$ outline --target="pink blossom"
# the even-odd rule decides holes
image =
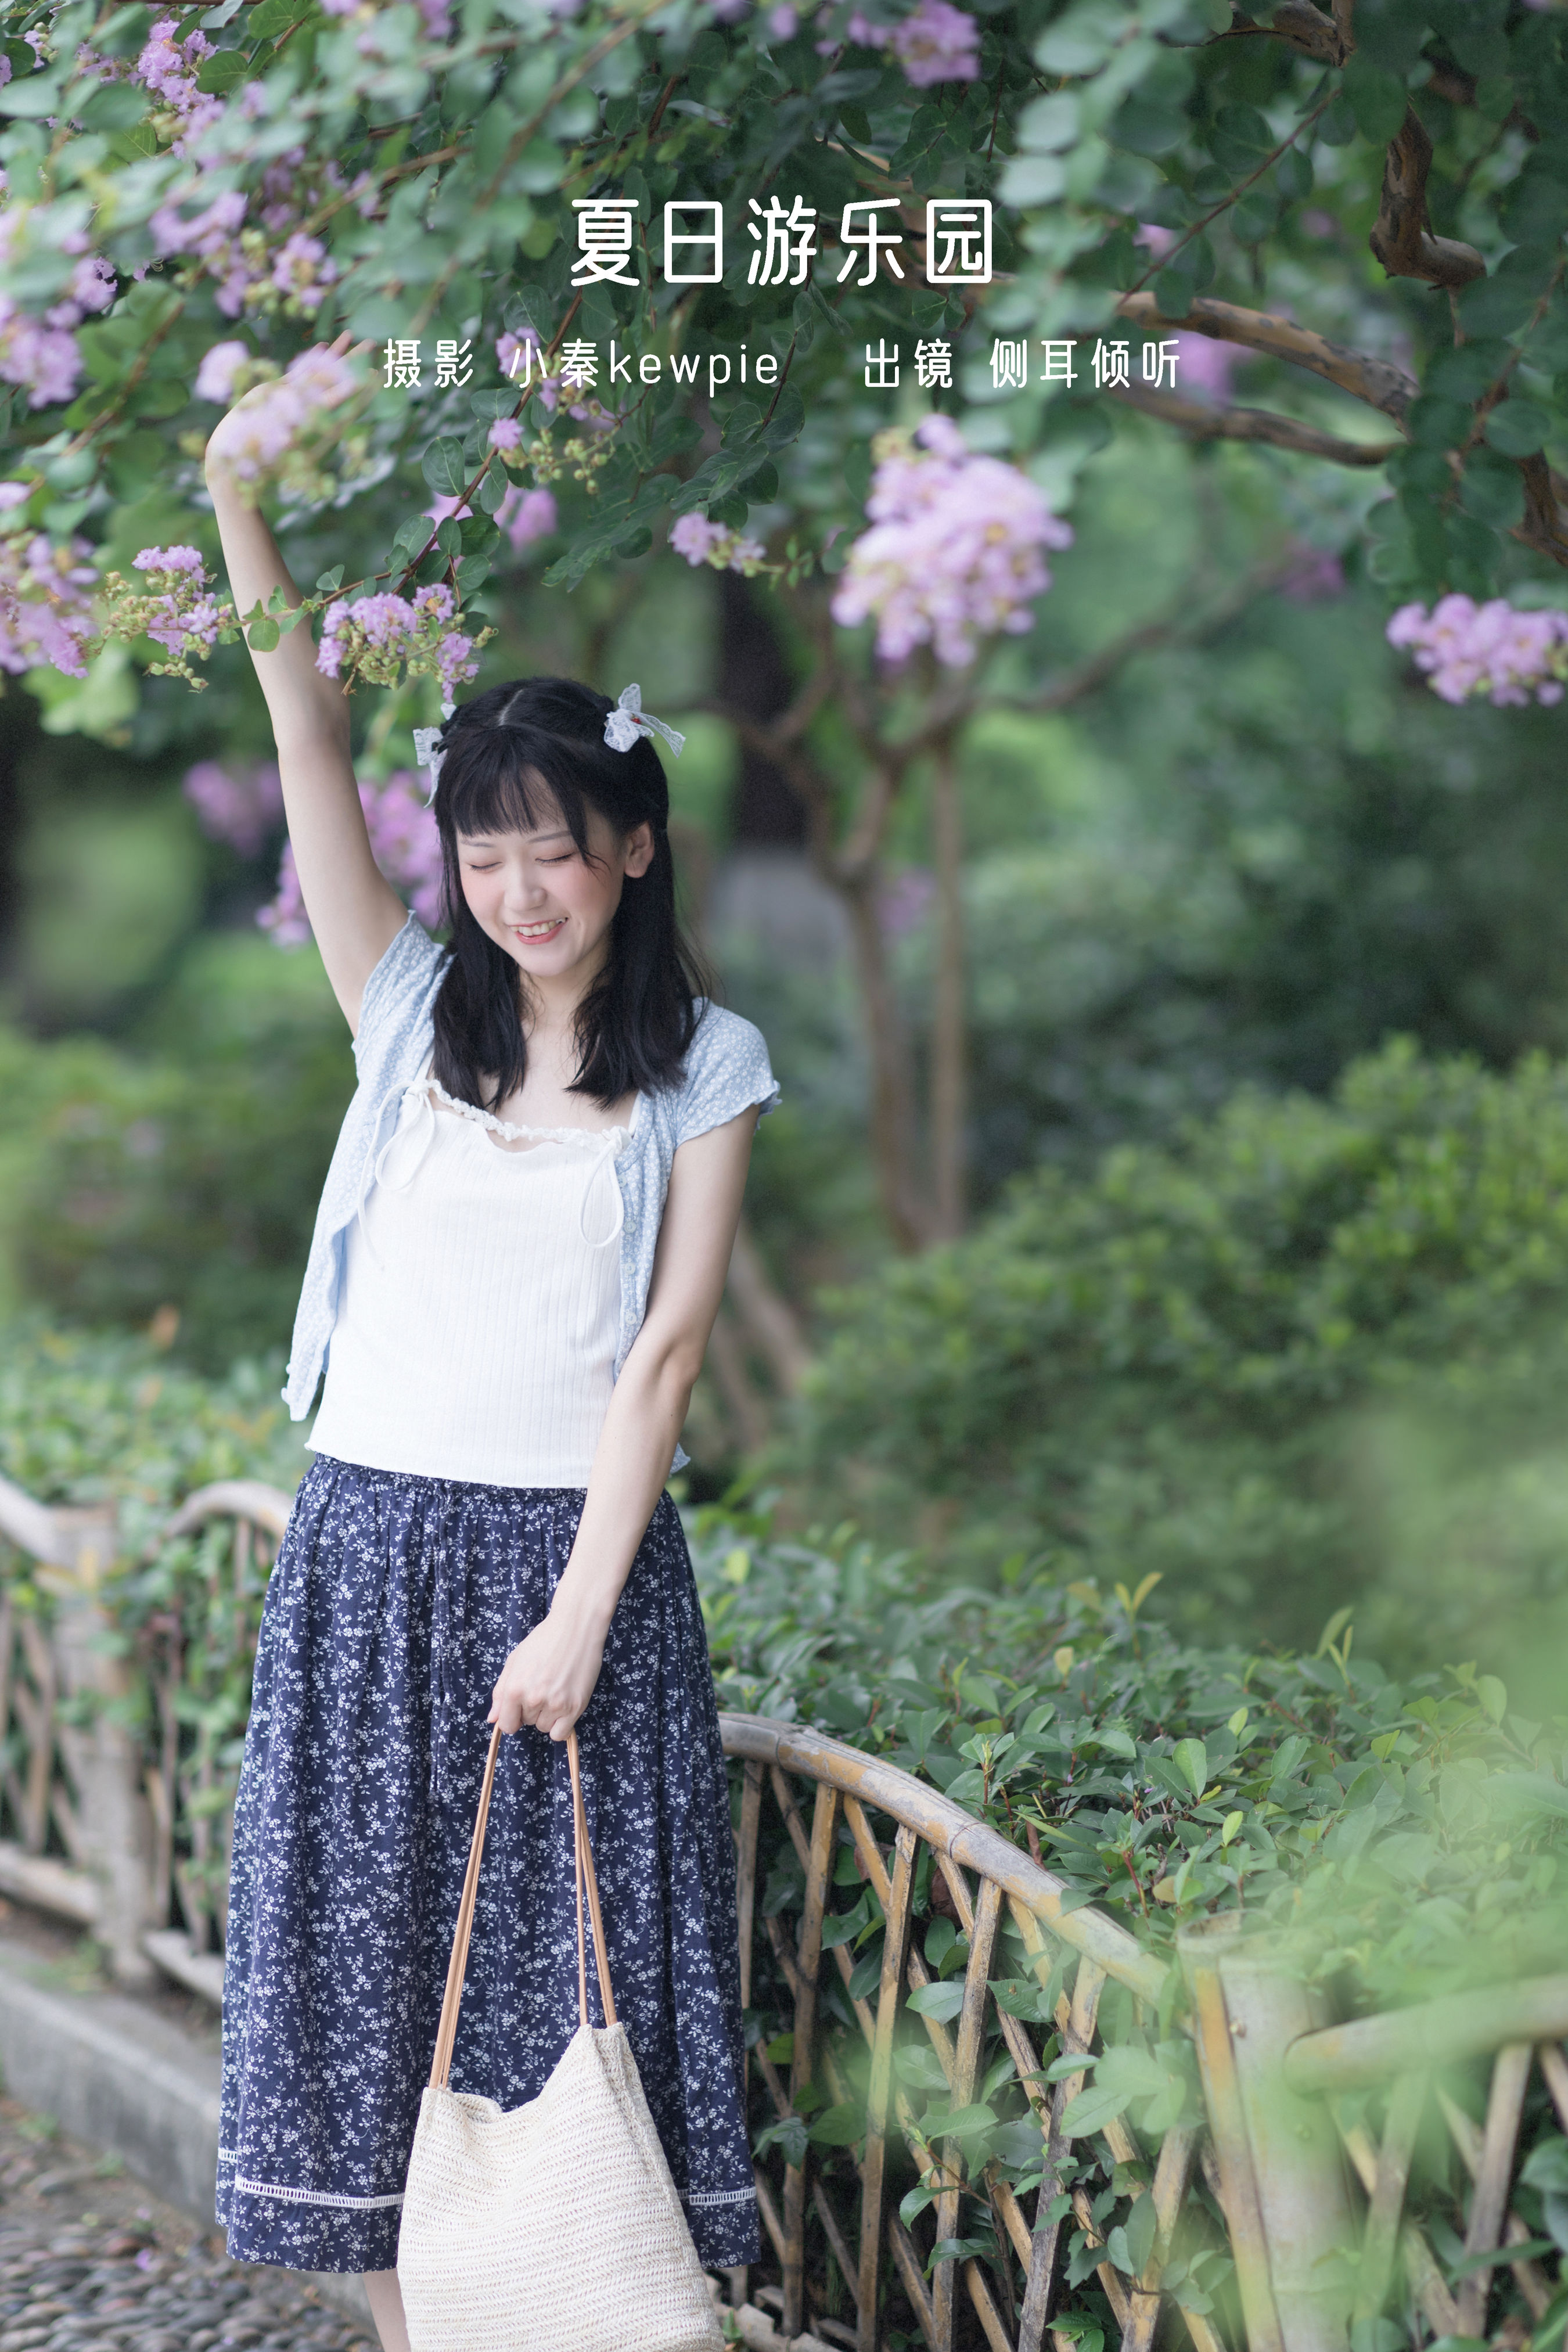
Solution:
[[[432,927],[439,920],[442,866],[439,836],[434,813],[425,805],[421,781],[406,771],[397,771],[379,788],[362,782],[359,795],[374,856],[380,870],[410,904],[421,921]],[[290,843],[284,847],[276,898],[257,918],[281,948],[306,944],[311,936]]]
[[[325,14],[334,17],[342,17],[353,15],[362,4],[362,0],[321,0]]]
[[[521,335],[504,331],[498,339],[495,346],[498,362],[502,373],[511,379],[526,381],[530,371],[531,354],[536,357],[541,349],[540,338],[532,327],[525,327]]]
[[[1519,611],[1500,597],[1479,605],[1467,595],[1450,594],[1440,599],[1429,614],[1415,602],[1397,610],[1384,633],[1391,645],[1412,647],[1416,664],[1437,696],[1456,705],[1483,696],[1497,706],[1524,706],[1532,698],[1546,705],[1560,701],[1568,675],[1568,614],[1557,611]]]
[[[439,525],[443,521],[450,519],[464,520],[471,518],[472,509],[455,495],[437,495],[424,511],[435,524]]]
[[[1175,337],[1178,379],[1184,391],[1195,391],[1222,403],[1231,395],[1233,373],[1244,355],[1237,347],[1203,334],[1182,332]]]
[[[439,583],[416,589],[406,598],[387,591],[351,602],[339,599],[326,609],[316,667],[326,676],[339,677],[346,666],[371,684],[394,686],[407,677],[434,674],[441,682],[444,701],[453,698],[457,685],[477,674],[477,643],[448,624],[458,616],[451,589]]]
[[[452,28],[450,14],[446,0],[416,0],[423,19],[426,35],[432,41],[446,40],[449,36]]]
[[[519,553],[537,541],[552,535],[557,528],[557,508],[552,493],[547,488],[524,489],[519,485],[511,486],[496,512],[495,520],[506,535],[514,553]]]
[[[888,661],[903,660],[919,644],[931,643],[942,663],[959,667],[973,658],[979,638],[999,631],[1020,635],[1031,626],[1031,601],[1052,584],[1040,550],[1065,548],[1073,541],[1070,527],[1051,514],[1034,482],[1012,464],[970,452],[952,419],[938,413],[919,426],[913,446],[900,435],[879,436],[879,463],[866,508],[871,527],[856,541],[832,604],[834,618],[847,627],[875,616],[879,655]]]
[[[245,342],[235,340],[220,342],[209,348],[200,362],[195,383],[196,397],[226,406],[232,401],[235,378],[238,369],[248,362],[250,354]]]
[[[25,503],[31,494],[32,485],[14,480],[0,481],[0,512],[8,511]]]
[[[1310,603],[1331,598],[1342,593],[1345,583],[1342,564],[1338,553],[1300,541],[1294,545],[1278,583],[1281,593],[1294,603]]]
[[[798,28],[798,17],[795,8],[787,4],[772,8],[767,19],[768,31],[773,38],[782,42],[787,41],[794,37]]]
[[[73,398],[82,362],[74,334],[61,327],[51,327],[22,313],[9,298],[0,294],[0,379],[27,390],[29,406],[36,408]]]
[[[133,568],[145,571],[199,575],[205,573],[205,562],[199,551],[187,545],[178,544],[166,549],[147,548],[132,558]]]
[[[520,446],[523,438],[522,426],[519,418],[510,416],[497,418],[492,422],[488,438],[490,446],[503,451],[514,450]]]
[[[279,772],[275,764],[257,762],[236,772],[213,760],[195,763],[185,774],[182,790],[195,810],[200,827],[212,838],[226,843],[244,856],[254,856],[284,814]]]
[[[975,19],[946,0],[921,0],[915,11],[893,28],[890,46],[912,87],[928,87],[947,79],[976,78],[979,71],[979,27]]]
[[[21,535],[0,541],[0,668],[17,676],[35,667],[48,667],[74,678],[86,675],[86,650],[94,634],[90,595],[99,583],[84,541],[53,542],[41,532],[26,540]]]
[[[199,91],[195,71],[214,51],[214,46],[202,32],[194,28],[184,36],[183,46],[178,43],[178,27],[174,17],[164,17],[153,24],[146,43],[132,72],[154,96],[162,99],[180,118],[180,133],[172,143],[174,154],[184,156],[197,133],[223,117],[223,100]]]
[[[761,542],[744,536],[694,511],[680,515],[670,530],[669,546],[694,567],[703,563],[716,570],[754,571],[765,562],[765,551]]]
[[[1162,225],[1152,223],[1140,223],[1134,234],[1134,242],[1144,247],[1157,259],[1163,259],[1176,241],[1174,231]]]
[[[328,287],[340,274],[319,240],[300,231],[289,237],[275,257],[271,275],[272,284],[291,299],[300,310],[310,312],[319,308]]]
[[[12,78],[12,68],[8,58],[0,51],[0,87],[4,87]]]
[[[889,26],[871,22],[860,11],[855,11],[849,16],[847,26],[847,36],[849,43],[868,47],[882,47],[888,46],[892,37],[892,28]]]
[[[84,312],[97,312],[108,307],[114,300],[117,286],[116,274],[112,265],[100,256],[89,256],[78,263],[72,276],[70,289],[71,299]]]

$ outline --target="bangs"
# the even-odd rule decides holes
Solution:
[[[559,740],[535,730],[512,726],[462,735],[443,761],[437,801],[437,820],[454,835],[475,836],[540,831],[558,816],[570,832],[580,853],[587,848],[586,804],[581,785]]]

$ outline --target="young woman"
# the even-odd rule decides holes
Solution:
[[[217,2210],[237,2258],[363,2275],[386,2352],[408,2345],[395,2266],[405,2173],[432,2050],[489,1726],[504,1730],[451,2084],[515,2107],[539,2093],[576,2026],[575,1916],[566,1735],[576,1725],[614,1992],[702,2261],[717,2267],[756,2258],[756,2212],[743,2112],[732,1842],[717,1717],[691,1566],[666,1482],[726,1278],[756,1118],[777,1094],[760,1034],[702,999],[677,925],[664,772],[648,736],[584,686],[542,677],[496,688],[464,703],[444,730],[436,802],[452,944],[441,949],[400,903],[373,862],[351,762],[348,708],[302,627],[254,660],[272,718],[293,849],[316,941],[353,1035],[359,1081],[327,1179],[304,1284],[285,1396],[302,1418],[326,1370],[310,1469],[300,1486],[267,1598],[236,1817],[225,1987],[223,2116]],[[209,442],[206,468],[237,606],[297,593],[267,526],[237,495],[226,419]]]

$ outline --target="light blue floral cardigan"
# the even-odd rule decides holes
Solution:
[[[354,1050],[358,1081],[330,1165],[315,1224],[295,1326],[283,1396],[295,1421],[308,1414],[326,1363],[343,1272],[346,1234],[368,1182],[385,1114],[424,1068],[433,1044],[433,1010],[446,954],[412,914],[367,981]],[[615,1372],[618,1376],[644,1319],[671,1164],[679,1144],[725,1123],[752,1104],[771,1110],[778,1095],[763,1038],[753,1025],[716,1005],[706,1004],[686,1060],[684,1083],[637,1100],[629,1141],[613,1162],[623,1197],[620,1329]],[[678,1447],[674,1467],[689,1458]]]

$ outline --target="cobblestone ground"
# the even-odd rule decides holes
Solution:
[[[220,2239],[163,2201],[118,2164],[64,2138],[50,2121],[0,2098],[0,2352],[374,2352],[361,2326],[321,2301],[292,2273],[228,2262]]]

